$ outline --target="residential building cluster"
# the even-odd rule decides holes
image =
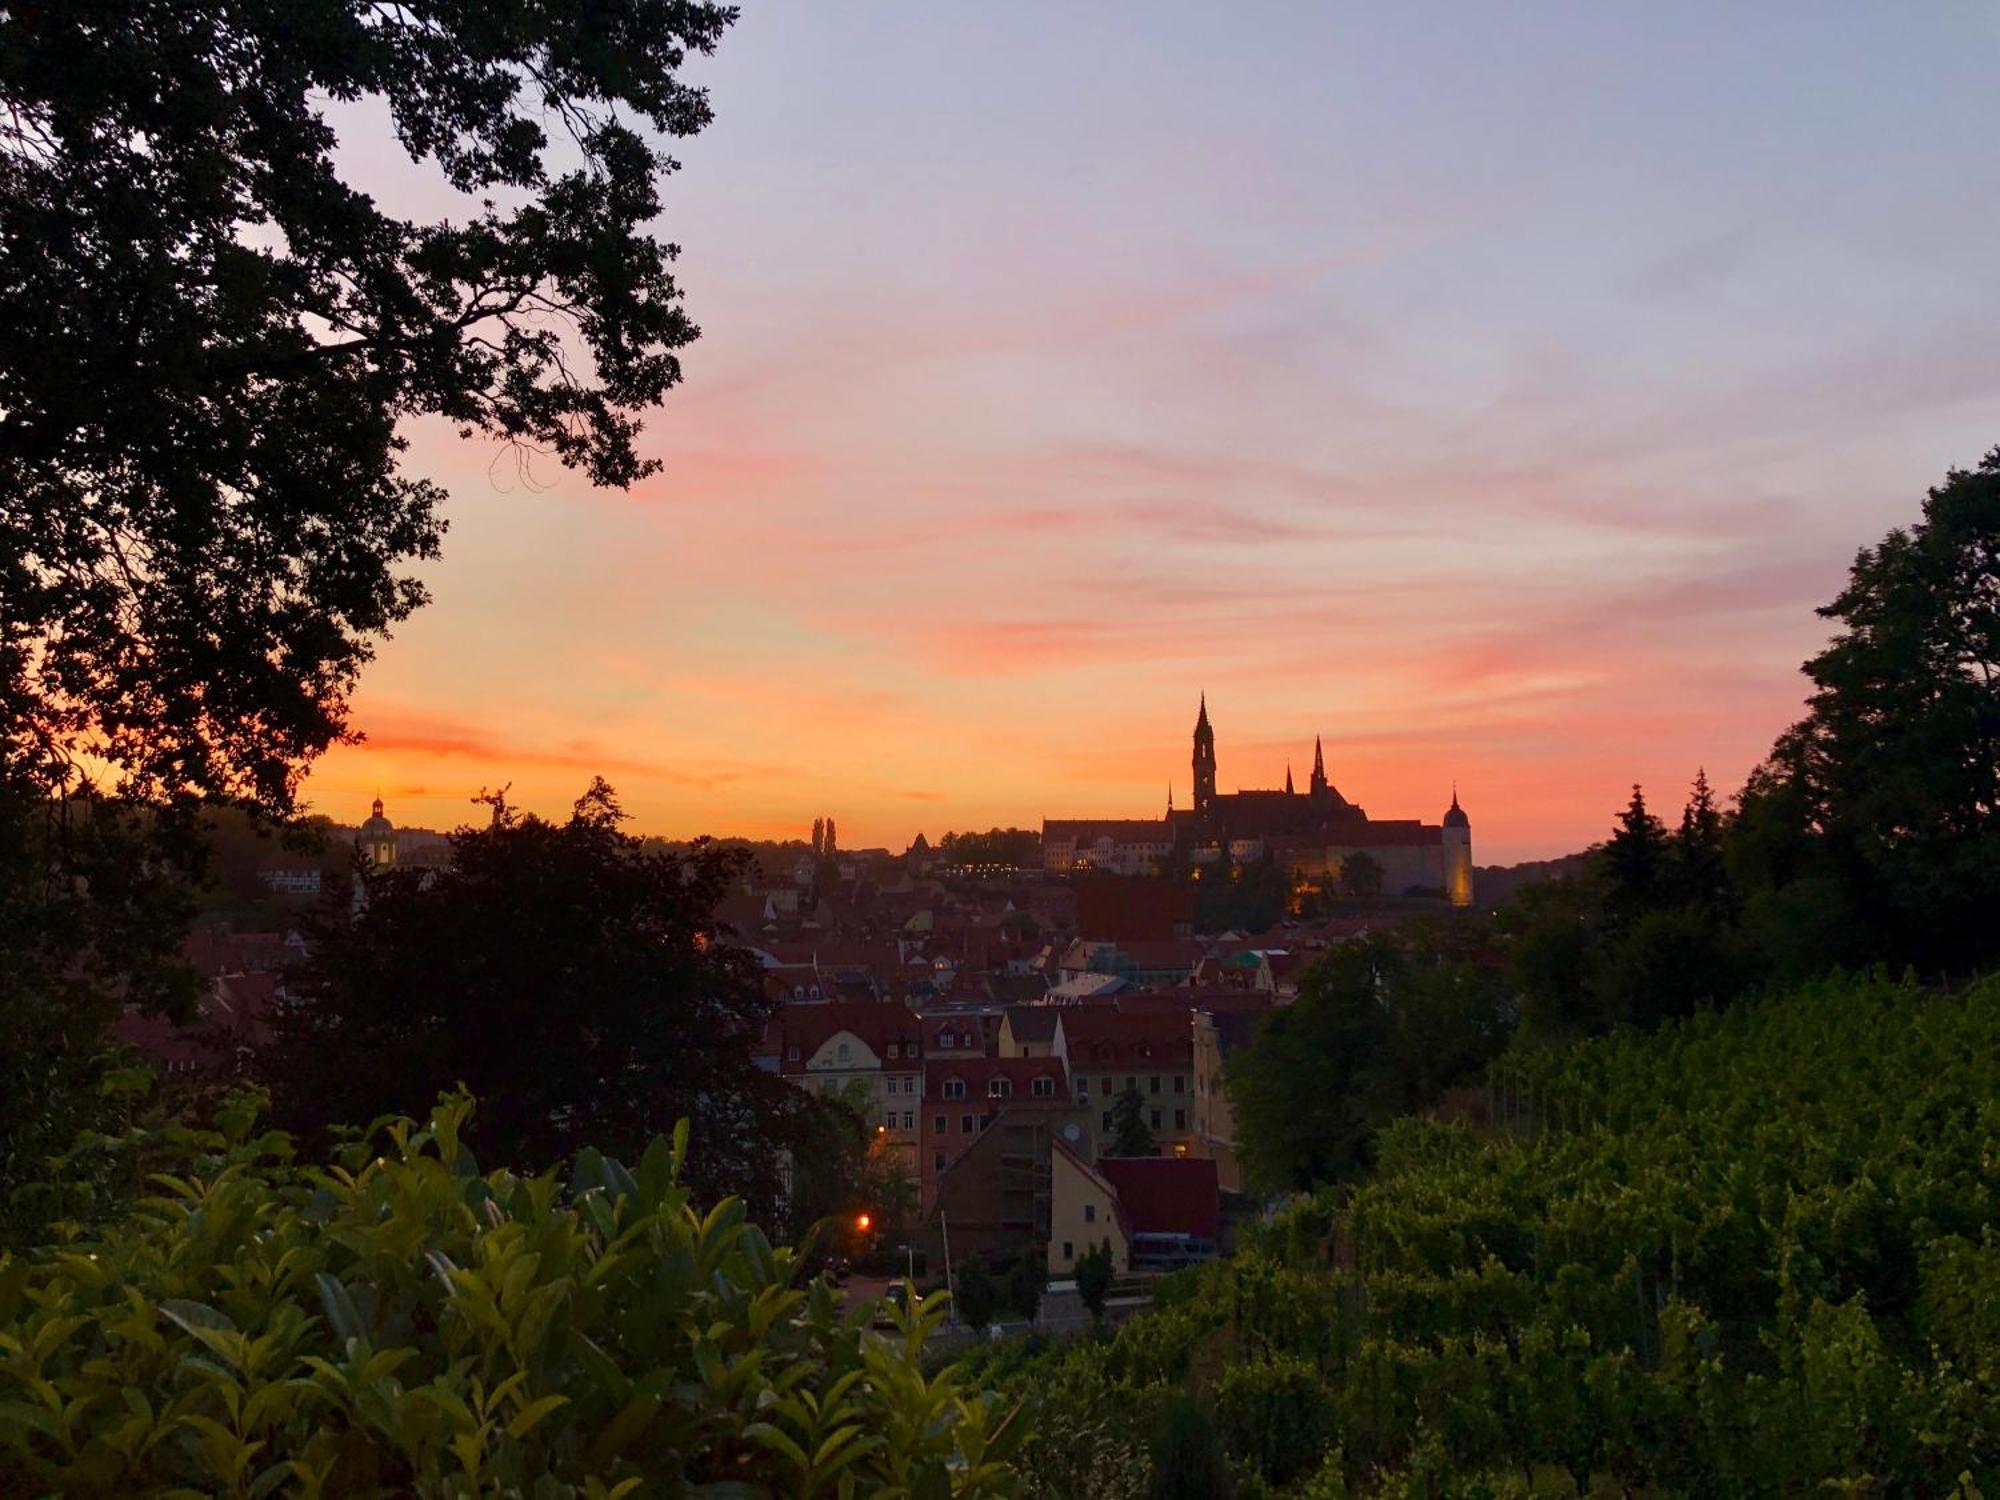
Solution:
[[[1304,970],[1328,948],[1389,919],[1349,916],[1252,933],[1194,934],[1194,900],[1187,886],[1163,879],[1025,870],[971,879],[930,866],[927,844],[898,857],[870,850],[839,857],[837,887],[804,863],[767,860],[722,913],[759,958],[775,1011],[758,1062],[798,1088],[843,1099],[871,1122],[882,1148],[901,1153],[920,1192],[921,1241],[933,1265],[974,1254],[1002,1258],[1044,1248],[1052,1276],[1066,1276],[1089,1249],[1108,1243],[1118,1270],[1166,1267],[1220,1251],[1240,1184],[1224,1066],[1264,1013],[1295,998]],[[1145,1155],[1120,1154],[1122,1113],[1128,1151],[1142,1135]]]

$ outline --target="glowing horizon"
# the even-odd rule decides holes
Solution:
[[[1855,551],[1915,517],[1925,487],[2000,442],[2000,173],[1989,93],[2000,23],[1978,6],[1772,7],[1621,17],[1583,6],[1519,14],[1445,3],[1380,14],[1166,5],[1124,14],[1036,4],[977,15],[757,4],[701,70],[719,115],[665,189],[690,310],[705,332],[645,440],[667,468],[625,496],[429,426],[412,431],[411,466],[451,491],[445,561],[425,573],[435,597],[364,673],[352,720],[370,742],[328,754],[306,786],[314,811],[356,822],[379,787],[397,823],[454,827],[483,785],[556,815],[601,771],[645,833],[802,837],[827,813],[850,848],[1063,816],[1149,816],[1186,799],[1196,695],[1207,690],[1225,790],[1303,780],[1318,733],[1334,784],[1377,816],[1439,818],[1457,781],[1482,865],[1564,854],[1602,837],[1635,780],[1671,816],[1698,767],[1731,792],[1800,709],[1807,658]],[[392,198],[408,180],[364,130],[349,149]]]

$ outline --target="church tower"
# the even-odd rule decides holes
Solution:
[[[1193,733],[1193,761],[1194,811],[1198,817],[1204,817],[1209,813],[1216,794],[1216,759],[1213,730],[1207,717],[1204,692],[1202,696],[1199,715]]]
[[[397,841],[394,827],[384,814],[384,806],[379,794],[372,804],[371,815],[360,827],[356,840],[357,847],[373,868],[385,869],[396,865]]]
[[[1323,797],[1329,787],[1324,765],[1323,751],[1320,738],[1316,735],[1314,759],[1309,785],[1309,794],[1316,799]]]

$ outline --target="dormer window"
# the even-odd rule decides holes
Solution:
[[[850,1060],[850,1045],[843,1042],[837,1046],[837,1058],[840,1063],[845,1064]]]
[[[1035,1078],[1032,1082],[1032,1094],[1038,1098],[1053,1098],[1055,1094],[1055,1081],[1052,1077],[1043,1076]]]
[[[988,1089],[988,1096],[994,1098],[1006,1098],[1011,1096],[1011,1081],[1003,1077],[997,1077],[989,1080]]]
[[[947,1078],[941,1084],[941,1096],[946,1099],[962,1099],[965,1095],[965,1085],[964,1080],[957,1078]]]

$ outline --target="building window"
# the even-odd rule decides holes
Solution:
[[[1186,1127],[1186,1113],[1185,1109],[1176,1109],[1174,1113],[1175,1126],[1176,1130],[1184,1130]]]
[[[788,1047],[788,1059],[794,1061],[799,1060],[801,1055],[800,1048],[795,1045]]]
[[[1084,1218],[1085,1222],[1094,1224],[1096,1221],[1096,1207],[1095,1203],[1086,1203],[1084,1206]]]
[[[934,1155],[934,1171],[941,1173],[945,1169],[947,1164],[945,1151],[936,1151]]]
[[[1102,1129],[1105,1134],[1109,1135],[1113,1129],[1112,1122],[1112,1115],[1110,1111],[1105,1111],[1102,1117]]]
[[[966,1114],[961,1117],[961,1134],[971,1135],[974,1129],[974,1115]]]
[[[1077,1099],[1082,1102],[1088,1102],[1090,1096],[1088,1079],[1080,1076],[1076,1081]]]
[[[902,1128],[906,1130],[914,1128],[914,1113],[907,1111],[902,1113]]]
[[[1032,1082],[1032,1092],[1035,1097],[1046,1098],[1052,1098],[1055,1093],[1055,1082],[1053,1078],[1045,1077],[1037,1077]]]
[[[1173,1092],[1178,1094],[1186,1092],[1185,1081],[1185,1075],[1175,1075],[1173,1081]]]
[[[989,1080],[988,1089],[988,1096],[995,1098],[1005,1098],[1011,1096],[1011,1081],[1000,1076]]]
[[[1161,1127],[1162,1119],[1161,1111],[1157,1109],[1150,1110],[1150,1125],[1152,1129],[1157,1130]]]
[[[893,1111],[886,1114],[884,1122],[884,1128],[894,1130],[897,1125],[897,1114]]]
[[[945,1115],[936,1115],[934,1119],[934,1133],[940,1136],[946,1132],[948,1123]]]
[[[845,1064],[850,1060],[850,1046],[846,1043],[839,1043],[837,1050],[837,1058],[840,1063]]]
[[[1161,1092],[1162,1082],[1160,1075],[1150,1075],[1149,1080],[1149,1093],[1157,1095]]]
[[[1113,1091],[1113,1081],[1109,1076],[1101,1078],[1102,1092],[1105,1097],[1110,1097]]]
[[[963,1080],[958,1078],[949,1078],[943,1081],[942,1090],[942,1097],[949,1099],[959,1099],[965,1097],[965,1084]]]
[[[1074,1257],[1073,1242],[1065,1241],[1062,1248],[1062,1256],[1065,1263],[1073,1261]]]

